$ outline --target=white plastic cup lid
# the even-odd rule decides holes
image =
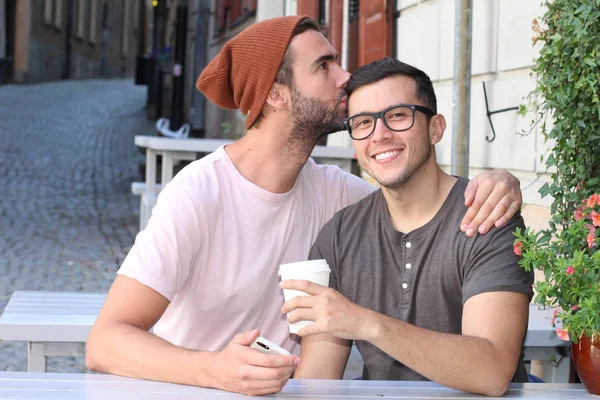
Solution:
[[[279,268],[279,275],[301,272],[331,272],[331,271],[325,259],[319,259],[317,260],[310,260],[291,263],[281,264]]]

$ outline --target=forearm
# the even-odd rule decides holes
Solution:
[[[150,333],[130,325],[122,324],[115,324],[104,327],[95,327],[89,337],[86,354],[86,363],[88,368],[95,371],[151,380],[208,387],[213,385],[208,366],[214,353],[189,350],[176,346]]]
[[[331,379],[338,380],[343,378],[344,372],[351,350],[351,341],[338,338],[328,335],[315,335],[302,338],[301,357],[302,362],[297,368],[294,374],[294,378],[299,379]]]
[[[506,358],[490,341],[478,337],[449,334],[437,332],[417,327],[376,313],[374,317],[374,335],[369,341],[376,346],[408,367],[435,382],[464,391],[498,396],[504,394],[516,370],[516,365],[511,365]]]
[[[344,367],[340,368],[336,365],[331,365],[327,360],[317,360],[316,357],[310,360],[310,361],[303,357],[300,365],[296,369],[293,376],[294,379],[322,379],[341,380],[344,373]]]

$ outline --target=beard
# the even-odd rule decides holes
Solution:
[[[341,102],[345,97],[345,95],[341,95],[336,98],[333,106],[327,102],[313,97],[305,96],[298,91],[292,81],[291,90],[291,96],[292,106],[291,113],[294,123],[288,143],[290,151],[302,154],[310,153],[321,137],[345,129],[344,122],[346,111]]]

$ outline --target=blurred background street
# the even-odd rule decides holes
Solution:
[[[134,86],[131,80],[66,81],[20,86],[14,85],[0,86],[0,139],[0,310],[4,308],[14,290],[36,290],[106,292],[138,231],[139,198],[131,193],[131,182],[136,180],[139,162],[144,158],[134,144],[133,137],[137,134],[153,134],[153,122],[147,120],[144,113],[146,91],[144,87]],[[0,370],[26,370],[27,349],[24,343],[0,343]],[[47,370],[76,372],[84,369],[83,358],[52,357]]]

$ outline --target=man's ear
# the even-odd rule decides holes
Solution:
[[[266,104],[276,111],[278,110],[282,110],[287,108],[288,98],[287,93],[287,89],[284,85],[278,84],[274,84],[269,93],[267,97]]]
[[[431,145],[434,145],[438,143],[442,140],[446,127],[446,122],[444,116],[441,114],[437,114],[430,118],[429,127],[429,133]]]

